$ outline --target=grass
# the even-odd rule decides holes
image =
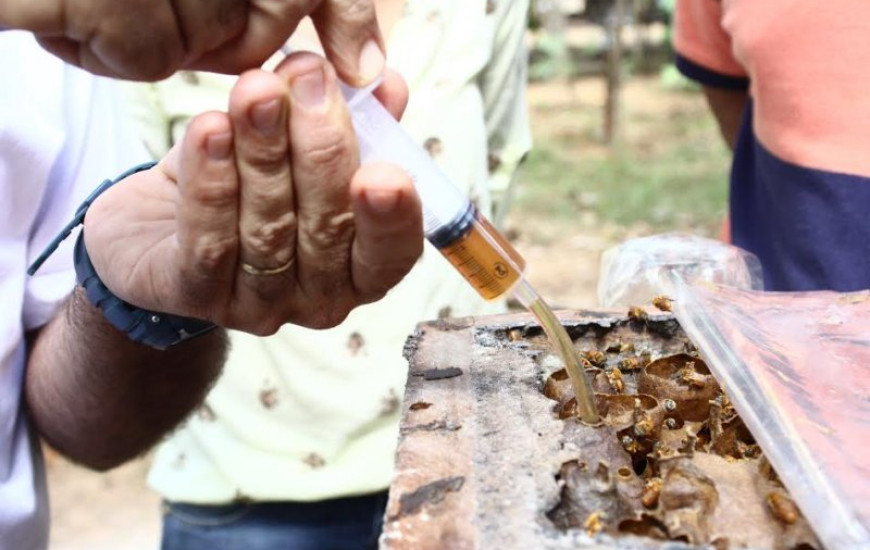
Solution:
[[[651,233],[673,230],[687,230],[714,236],[725,214],[727,199],[727,174],[729,155],[703,99],[697,92],[669,91],[662,88],[656,79],[632,79],[624,91],[622,137],[618,144],[608,149],[600,143],[601,110],[581,92],[568,99],[557,93],[530,94],[535,145],[521,171],[515,206],[517,214],[571,224],[580,221],[624,227],[642,225]]]

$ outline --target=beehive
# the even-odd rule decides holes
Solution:
[[[604,424],[587,427],[571,416],[570,386],[557,358],[550,352],[540,327],[526,314],[422,323],[405,347],[410,367],[403,409],[395,480],[391,488],[380,548],[396,550],[533,549],[608,548],[647,550],[702,548],[812,549],[821,547],[724,395],[671,314],[623,315],[607,312],[563,312],[560,316],[578,350],[588,358],[587,372],[593,379]]]

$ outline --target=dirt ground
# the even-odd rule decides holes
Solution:
[[[159,548],[160,506],[159,497],[145,486],[148,463],[147,459],[136,460],[106,474],[97,474],[71,464],[65,460],[49,455],[48,482],[52,515],[51,520],[50,550],[155,550]]]
[[[159,546],[160,501],[145,485],[148,463],[147,456],[106,474],[95,474],[72,465],[60,458],[50,456],[48,471],[52,511],[51,550],[153,550]],[[626,238],[650,232],[646,227],[614,227],[601,224],[594,216],[581,215],[568,226],[564,220],[550,222],[547,217],[528,215],[518,206],[508,219],[507,227],[514,234],[517,247],[527,260],[529,278],[542,294],[556,307],[594,307],[599,257],[604,249]],[[531,86],[529,97],[536,137],[571,130],[572,122],[552,107],[562,101],[588,105],[590,110],[599,109],[603,99],[602,80],[594,79],[566,87],[565,83],[536,84]],[[661,110],[662,106],[654,79],[632,81],[626,88],[627,101],[636,109],[653,111]],[[549,117],[544,111],[536,112],[536,106],[546,104]]]

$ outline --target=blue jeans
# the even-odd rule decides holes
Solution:
[[[163,518],[163,530],[161,550],[364,550],[377,548],[377,540],[381,532],[387,496],[385,491],[376,494],[314,502],[260,502],[207,506],[166,502]]]

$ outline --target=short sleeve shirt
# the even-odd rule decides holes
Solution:
[[[870,64],[866,61],[870,45],[870,3],[860,0],[821,3],[811,0],[677,0],[675,43],[678,67],[687,76],[707,86],[748,91],[750,97],[736,145],[731,177],[731,218],[733,242],[759,256],[764,270],[765,287],[770,290],[800,290],[829,289],[846,291],[870,288],[870,225],[865,214],[870,203]]]
[[[159,449],[149,478],[150,484],[169,500],[199,503],[223,503],[239,499],[309,501],[384,490],[392,479],[400,406],[408,366],[402,354],[404,342],[421,320],[504,311],[504,303],[485,303],[434,248],[427,247],[417,265],[382,301],[355,309],[340,326],[321,332],[288,325],[267,339],[233,332],[231,354],[220,381],[209,394],[203,407]],[[388,35],[387,63],[404,77],[410,89],[409,104],[400,123],[464,192],[487,214],[507,186],[516,167],[530,147],[530,133],[525,102],[526,52],[524,44],[527,0],[406,0],[403,14]],[[134,87],[133,95],[139,120],[144,122],[145,137],[157,154],[179,137],[189,117],[207,108],[224,109],[233,78],[210,74],[186,73],[157,85]],[[296,35],[289,42],[293,49],[317,49]]]

